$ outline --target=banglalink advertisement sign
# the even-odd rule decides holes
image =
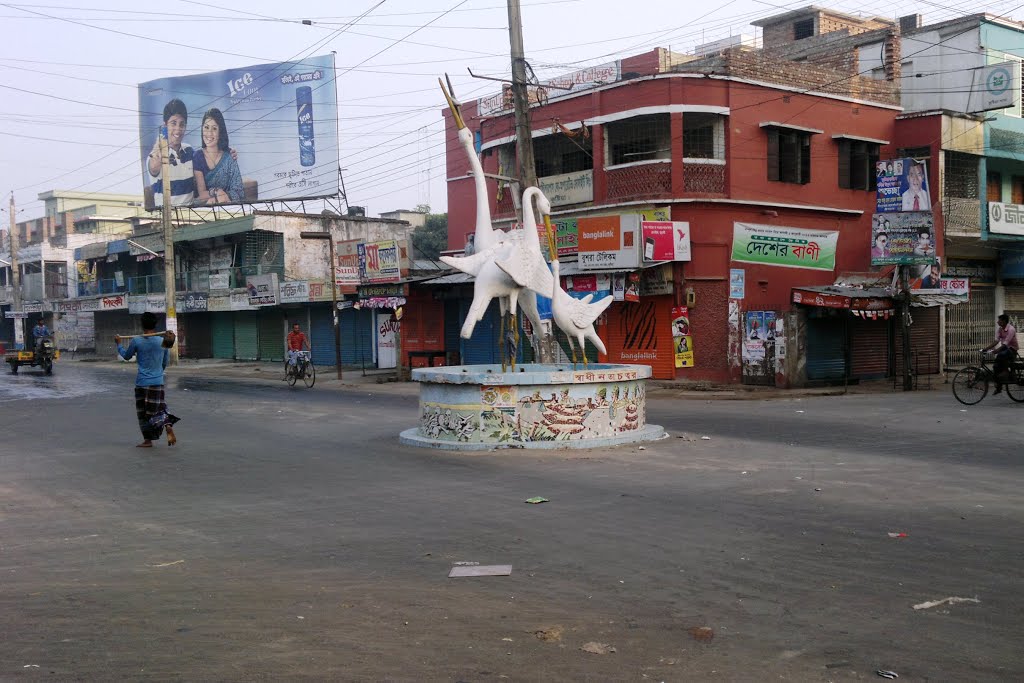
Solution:
[[[338,193],[338,116],[334,58],[333,54],[291,62],[257,65],[215,72],[153,80],[139,85],[140,136],[142,171],[147,209],[162,205],[163,171],[158,138],[165,129],[169,145],[168,172],[172,206],[205,206],[330,196]]]

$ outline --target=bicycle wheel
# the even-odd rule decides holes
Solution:
[[[311,361],[306,364],[305,372],[303,378],[303,379],[307,388],[311,388],[314,386],[316,378],[316,373],[315,368]]]
[[[300,370],[298,364],[293,367],[289,367],[287,377],[287,381],[290,386],[294,386],[298,379]]]
[[[1011,375],[1010,380],[1005,386],[1006,392],[1010,399],[1016,402],[1020,403],[1024,402],[1024,370],[1014,369]]]
[[[973,405],[984,399],[988,392],[989,386],[989,373],[981,367],[967,367],[957,372],[953,380],[952,390],[956,399],[964,405]]]

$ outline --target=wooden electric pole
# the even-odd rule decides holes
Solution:
[[[520,179],[522,183],[522,189],[537,185],[536,170],[529,109],[529,94],[522,31],[520,5],[519,0],[508,0],[509,33],[510,37],[512,72],[512,90],[516,124],[517,152]]]

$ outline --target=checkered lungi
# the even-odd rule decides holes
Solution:
[[[164,385],[155,386],[135,386],[135,393],[136,409],[142,436],[147,440],[155,440],[160,439],[164,426],[175,424],[181,418],[168,414],[165,402]]]

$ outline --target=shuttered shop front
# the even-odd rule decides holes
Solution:
[[[214,358],[223,359],[234,359],[234,321],[233,314],[229,312],[214,312],[209,314],[210,318],[211,338],[212,354]]]
[[[1024,287],[1016,287],[1006,286],[1005,289],[1004,311],[1010,318],[1015,329],[1021,330],[1024,325]],[[993,338],[994,338],[995,321],[993,320],[991,327]]]
[[[604,341],[608,351],[608,362],[616,363],[651,365],[654,379],[675,379],[674,355],[671,332],[671,318],[672,296],[668,296],[642,297],[640,303],[614,302],[608,310],[607,322],[602,331],[606,330],[607,337]]]
[[[285,354],[285,314],[282,309],[275,307],[264,307],[259,312],[259,354],[260,360],[269,361],[283,361]]]
[[[236,360],[257,360],[259,355],[259,314],[255,311],[235,311],[234,316],[234,339],[235,345],[234,356]]]
[[[126,310],[102,311],[94,313],[94,322],[96,353],[101,357],[113,357],[117,355],[116,345],[113,340],[113,335],[130,335],[142,333],[140,316],[130,314]],[[162,330],[164,317],[161,313],[158,317],[159,321],[157,329]],[[31,324],[26,327],[28,337],[27,341],[31,344]],[[126,347],[128,341],[123,343]]]
[[[939,317],[940,310],[938,306],[932,307],[911,307],[912,324],[910,328],[911,354],[912,369],[915,374],[933,374],[939,372],[939,336],[940,332]],[[901,326],[897,326],[894,355],[895,359],[894,368],[895,375],[902,375],[903,371],[902,334]]]
[[[500,316],[499,309],[496,299],[489,306],[482,319],[476,323],[471,339],[462,339],[462,353],[463,363],[468,365],[485,364],[496,364],[501,362],[501,353],[498,346],[500,335]],[[461,319],[465,321],[471,301],[467,299],[461,299]]]
[[[850,318],[851,368],[851,377],[865,379],[884,378],[889,376],[890,360],[890,339],[891,321],[880,316],[878,319],[863,318],[854,316]]]
[[[212,358],[211,322],[209,313],[190,313],[178,317],[179,328],[182,330],[183,344],[180,351],[186,358]]]
[[[817,381],[842,379],[846,372],[846,318],[848,314],[845,310],[827,309],[811,309],[807,322],[807,379]]]
[[[972,283],[969,302],[946,306],[946,367],[961,367],[978,363],[978,351],[988,345],[994,339],[995,319],[995,296],[993,287],[976,286]]]
[[[373,339],[372,310],[365,310],[346,309],[340,312],[340,321],[342,356],[342,365],[373,367]],[[335,341],[332,315],[330,305],[312,307],[310,314],[310,344],[312,351],[312,360],[316,366],[335,366]]]

